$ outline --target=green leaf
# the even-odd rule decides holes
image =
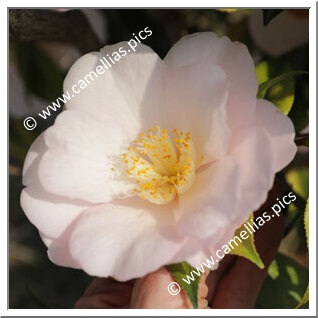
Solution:
[[[285,177],[287,182],[291,187],[295,193],[305,200],[308,198],[309,190],[309,171],[308,167],[299,167],[290,170],[286,173]]]
[[[199,284],[201,277],[195,277],[194,282],[193,280],[190,285],[183,281],[183,277],[184,278],[191,273],[195,269],[186,262],[180,262],[182,263],[167,265],[166,267],[167,269],[176,281],[187,295],[189,298],[192,304],[194,309],[198,309],[198,292]]]
[[[298,309],[302,307],[308,303],[309,301],[309,285],[308,285],[305,293],[296,308],[297,309]]]
[[[309,250],[309,199],[307,199],[307,202],[304,215],[304,222],[305,230],[307,241],[307,247]],[[296,308],[297,309],[301,307],[302,307],[309,302],[309,285],[308,285],[304,295],[303,296]]]
[[[254,240],[254,232],[252,232],[248,237],[246,240],[242,239],[242,243],[238,244],[233,250],[231,250],[230,254],[236,255],[247,258],[249,260],[255,264],[260,268],[263,269],[264,265],[257,251]],[[247,234],[249,234],[248,230],[249,224],[253,225],[253,213],[251,213],[251,214],[247,221],[243,223],[241,227],[237,229],[234,236],[236,236],[240,237],[240,233],[243,231],[247,232]]]
[[[267,26],[271,20],[283,11],[283,9],[263,9],[263,22],[264,26]]]
[[[292,77],[282,82],[276,84],[267,90],[263,98],[270,101],[274,104],[287,115],[291,109],[294,103],[295,95],[295,81],[293,77]],[[263,84],[273,78],[283,73],[290,72],[292,69],[288,62],[277,60],[271,60],[267,61],[264,61],[260,63],[255,67],[255,71],[257,76],[259,85]]]
[[[292,71],[285,73],[268,80],[260,85],[259,86],[258,94],[258,98],[264,98],[265,95],[268,89],[269,89],[275,85],[291,78],[297,75],[301,75],[308,74],[308,72],[306,71]]]
[[[305,230],[307,241],[307,247],[309,250],[309,199],[308,197],[307,202],[304,215],[304,222]]]
[[[297,90],[297,94],[295,95],[295,99],[294,104],[289,114],[288,114],[291,119],[292,120],[295,127],[296,133],[301,133],[302,130],[308,126],[309,120],[309,82],[308,84],[309,79],[302,77],[304,78],[295,79]]]
[[[259,85],[259,88],[257,96],[259,98],[264,98],[272,102],[283,112],[287,115],[290,111],[292,107],[294,100],[294,92],[295,86],[293,78],[294,76],[308,74],[308,72],[304,71],[291,71],[267,80]],[[264,73],[264,63],[262,66],[256,67],[256,73],[263,71]],[[261,80],[267,75],[262,74],[263,78]]]
[[[256,308],[277,309],[292,309],[296,307],[305,291],[308,281],[308,270],[297,262],[285,255],[280,253],[278,253],[274,260],[269,266],[268,273],[256,303]]]

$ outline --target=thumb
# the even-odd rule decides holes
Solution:
[[[133,291],[130,308],[139,309],[188,309],[193,308],[189,299],[182,289],[178,295],[171,295],[168,291],[168,285],[174,280],[169,272],[164,268],[162,268],[157,271],[147,275],[144,277],[136,281]],[[208,291],[205,281],[208,273],[202,275],[199,286],[198,301],[199,309],[208,308],[208,303],[206,299]]]

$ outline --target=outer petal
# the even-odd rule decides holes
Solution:
[[[235,136],[232,141],[232,145],[230,153],[231,157],[235,160],[239,167],[240,171],[240,181],[241,197],[239,207],[240,213],[246,217],[241,220],[242,224],[250,214],[250,213],[256,210],[265,202],[267,195],[273,184],[274,178],[274,161],[273,148],[268,133],[263,129],[259,127],[253,127],[243,131]]]
[[[291,162],[295,155],[297,150],[297,147],[294,141],[295,136],[295,132],[293,124],[291,120],[279,110],[276,106],[269,102],[265,100],[258,100],[254,115],[253,122],[256,126],[260,126],[264,128],[270,135],[273,148],[274,162],[274,168],[275,172],[278,172]]]
[[[118,280],[122,281],[144,276],[148,273],[153,271],[166,264],[173,262],[173,257],[185,241],[177,237],[171,227],[174,207],[173,205],[163,206],[157,206],[137,198],[134,199],[129,199],[98,206],[89,210],[80,217],[70,238],[70,248],[73,258],[78,261],[83,269],[90,275],[107,277],[112,276]]]
[[[42,240],[48,248],[47,252],[50,260],[57,265],[61,266],[74,268],[77,269],[81,269],[80,265],[75,261],[70,253],[68,242],[69,238],[69,235],[67,235],[71,226],[69,226],[63,235],[56,239],[52,239],[46,236],[42,233],[40,233],[41,238]],[[70,223],[73,224],[74,222]]]
[[[56,238],[60,236],[76,216],[91,205],[89,203],[81,200],[71,200],[64,197],[49,193],[44,190],[38,176],[39,176],[39,163],[47,149],[47,147],[44,141],[44,134],[41,134],[32,145],[26,157],[23,169],[23,182],[27,187],[21,192],[21,206],[29,219],[39,230],[45,236],[52,238]]]
[[[228,98],[228,114],[230,126],[233,130],[238,126],[243,125],[247,122],[255,106],[258,86],[257,79],[254,70],[254,63],[245,45],[237,42],[232,42],[226,37],[218,38],[216,34],[209,32],[204,33],[198,33],[190,35],[184,37],[173,46],[166,56],[165,61],[169,67],[176,68],[181,66],[190,65],[198,61],[209,64],[214,64],[220,66],[225,72],[228,78],[230,85],[230,90]]]
[[[148,47],[142,44],[138,45],[135,53],[130,49],[126,42],[121,42],[115,45],[106,46],[99,52],[95,52],[87,54],[80,58],[71,68],[64,82],[64,91],[72,91],[73,85],[78,83],[89,73],[94,79],[92,83],[67,103],[67,109],[79,109],[85,112],[102,119],[106,122],[110,120],[121,124],[123,129],[133,140],[140,131],[159,123],[161,108],[164,102],[164,96],[163,91],[166,67],[163,61]],[[103,66],[102,62],[106,64],[107,60],[112,66],[96,78],[94,74],[98,65]],[[121,57],[114,66],[110,61],[110,57],[114,60],[114,52],[121,52],[127,53],[117,53]]]
[[[80,215],[82,211],[86,210],[90,205],[89,203],[81,200],[73,200],[60,196],[49,193],[44,190],[38,177],[38,166],[44,152],[48,150],[44,140],[44,134],[41,134],[32,145],[25,160],[23,171],[23,183],[28,186],[22,191],[21,198],[21,206],[32,224],[36,226],[40,232],[41,237],[44,243],[48,246],[50,251],[51,246],[56,246],[72,222]],[[60,265],[78,268],[76,262],[70,257],[65,244],[60,244],[58,250],[61,260]]]
[[[167,108],[165,112],[167,116],[168,127],[190,132],[195,145],[196,151],[199,157],[204,154],[210,160],[215,160],[226,154],[228,150],[228,144],[230,133],[227,124],[227,115],[226,106],[229,84],[227,80],[227,76],[221,68],[215,65],[211,65],[204,63],[196,63],[189,66],[185,66],[173,69],[167,82]]]
[[[82,211],[86,210],[89,205],[89,203],[78,200],[72,200],[51,194],[44,191],[40,186],[34,185],[26,188],[22,191],[21,198],[21,206],[32,224],[36,226],[40,232],[51,238],[57,238],[63,233],[68,226]]]
[[[80,111],[65,111],[57,119],[53,127],[49,128],[45,133],[45,140],[49,149],[44,155],[40,163],[39,173],[39,177],[45,189],[49,192],[69,197],[75,199],[87,200],[93,203],[107,202],[117,197],[127,196],[133,185],[120,171],[124,171],[121,166],[122,162],[120,155],[124,152],[124,147],[127,142],[126,138],[121,127],[114,123],[110,122],[104,122]]]

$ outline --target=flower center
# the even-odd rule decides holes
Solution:
[[[196,154],[193,142],[189,132],[185,133],[175,129],[173,131],[175,137],[173,142],[166,129],[161,129],[157,125],[153,129],[149,129],[147,134],[139,134],[139,140],[134,140],[132,146],[128,147],[128,152],[121,156],[127,167],[126,172],[129,177],[135,179],[137,186],[133,191],[142,198],[156,204],[166,204],[172,201],[177,194],[182,194],[188,190],[192,185],[195,178],[196,158]]]

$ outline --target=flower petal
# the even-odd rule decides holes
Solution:
[[[173,215],[174,205],[157,206],[140,199],[141,198],[131,198],[98,206],[90,209],[80,217],[70,239],[70,247],[73,258],[79,262],[84,270],[90,275],[106,277],[111,276],[118,280],[122,281],[143,276],[150,272],[154,271],[164,265],[173,262],[173,257],[183,244],[183,240],[177,237],[171,229]]]
[[[197,63],[177,68],[171,71],[169,79],[167,81],[167,108],[165,112],[167,117],[168,126],[171,130],[175,128],[184,131],[190,131],[193,140],[198,158],[204,154],[210,160],[216,160],[227,153],[230,133],[227,124],[226,105],[229,85],[226,75],[222,69],[218,66],[204,63]]]
[[[293,124],[289,117],[279,110],[276,106],[269,102],[261,99],[257,101],[257,106],[255,110],[253,123],[257,126],[263,127],[269,133],[273,147],[274,161],[274,168],[275,172],[278,172],[291,162],[295,155],[297,150],[297,147],[294,141],[295,136],[295,132]]]
[[[233,226],[233,233],[235,229],[236,218],[240,217],[237,210],[240,197],[239,184],[240,178],[238,166],[232,158],[227,157],[213,164],[201,173],[197,174],[195,182],[191,189],[183,195],[179,196],[180,221],[178,228],[181,235],[197,237],[201,239],[210,237],[215,234],[220,235],[229,223]]]
[[[226,37],[217,38],[217,35],[211,32],[203,32],[186,36],[176,43],[170,50],[164,60],[170,68],[176,68],[183,66],[190,65],[198,61],[209,65],[214,64],[223,69],[226,74],[230,84],[230,89],[228,99],[228,115],[230,127],[234,129],[239,126],[245,124],[253,111],[255,107],[258,85],[256,75],[254,71],[254,64],[246,46],[241,43],[236,42],[232,42]]]
[[[47,129],[44,134],[45,142],[49,149],[57,149],[69,154],[71,154],[88,159],[93,161],[105,163],[116,156],[120,156],[126,148],[128,143],[127,137],[124,132],[121,126],[115,122],[109,121],[105,121],[82,111],[72,110],[62,112],[57,118],[53,126]]]
[[[120,124],[123,129],[132,139],[136,138],[137,134],[143,130],[151,127],[160,121],[161,108],[164,102],[164,97],[163,90],[166,67],[163,62],[153,50],[142,44],[138,44],[134,53],[125,42],[121,42],[114,45],[106,46],[99,52],[95,52],[87,54],[82,57],[73,65],[65,79],[64,84],[64,92],[72,90],[73,85],[77,85],[89,73],[94,80],[89,80],[92,84],[89,85],[73,98],[66,104],[67,109],[80,109],[107,122],[110,120]],[[126,52],[126,54],[120,53],[121,58],[113,65],[101,75],[96,78],[96,67],[107,63],[106,60],[110,63],[110,57],[116,52],[121,52]],[[76,90],[80,89],[76,86]]]
[[[93,160],[64,152],[63,149],[50,149],[44,154],[39,166],[39,178],[45,190],[51,193],[62,195],[72,199],[80,199],[94,203],[98,203],[109,202],[115,198],[133,195],[129,192],[133,187],[132,183],[123,181],[121,178],[117,179],[116,172],[111,171],[108,163],[97,162]]]
[[[241,196],[239,207],[240,213],[246,217],[241,220],[242,224],[252,212],[258,209],[261,205],[266,200],[268,192],[271,188],[273,184],[275,174],[274,167],[274,160],[273,149],[269,135],[265,130],[260,127],[251,127],[234,136],[232,142],[233,144],[230,153],[231,157],[235,160],[238,165],[240,170]]]
[[[51,238],[57,238],[63,233],[68,226],[79,214],[90,206],[90,204],[81,200],[71,200],[67,198],[49,193],[45,191],[39,179],[39,163],[44,153],[47,149],[44,140],[44,134],[41,134],[32,145],[27,155],[23,169],[23,183],[28,186],[21,193],[20,203],[30,222],[36,226],[43,235]]]
[[[94,203],[111,201],[114,197],[129,195],[128,192],[134,187],[122,172],[122,164],[121,155],[124,151],[127,140],[122,129],[117,124],[110,122],[104,122],[92,116],[81,111],[72,111],[66,111],[59,115],[54,125],[45,132],[45,139],[47,150],[41,159],[39,173],[39,178],[44,188],[49,192],[75,199],[87,200]]]
[[[45,235],[51,238],[56,238],[60,236],[74,219],[83,211],[90,206],[89,203],[78,200],[72,200],[45,192],[40,186],[34,185],[33,186],[29,186],[22,191],[21,196],[21,207],[32,224],[33,224]]]

